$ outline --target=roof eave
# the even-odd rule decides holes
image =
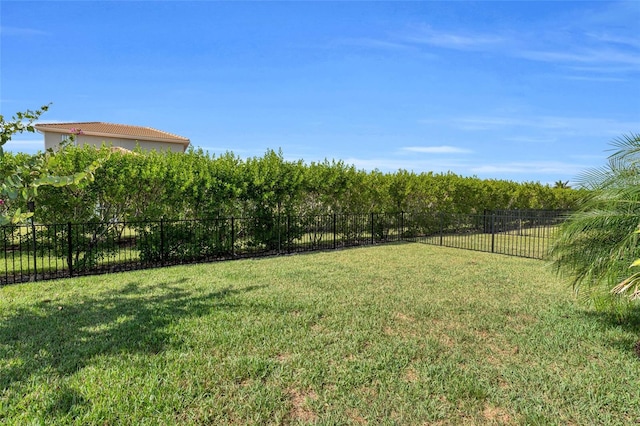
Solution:
[[[179,144],[184,145],[186,149],[190,143],[190,140],[185,138],[170,138],[148,137],[139,137],[128,135],[109,133],[105,133],[86,131],[82,131],[81,135],[100,137],[124,139],[130,140],[141,141],[161,142]],[[34,127],[39,131],[43,133],[48,132],[63,134],[72,134],[71,130],[46,127],[40,127],[36,124]]]

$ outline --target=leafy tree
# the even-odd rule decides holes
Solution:
[[[25,206],[18,206],[20,197],[29,201],[30,195],[28,189],[30,183],[35,192],[39,182],[35,181],[34,177],[31,173],[35,164],[29,165],[31,158],[23,157],[21,162],[10,162],[5,159],[4,145],[12,139],[13,135],[25,132],[35,132],[34,122],[50,107],[46,105],[35,111],[31,110],[16,113],[9,121],[5,120],[4,116],[0,114],[0,158],[2,166],[2,186],[0,186],[0,225],[5,225],[9,223],[18,223],[32,216],[33,212],[23,211]]]
[[[42,114],[48,110],[49,105],[45,105],[36,110],[27,110],[23,112],[17,112],[10,121],[6,121],[3,115],[0,115],[0,159],[4,154],[3,146],[12,139],[13,135],[25,132],[35,133],[34,121],[38,119]]]
[[[94,170],[99,167],[100,162],[96,162],[80,172],[65,176],[59,176],[50,173],[50,165],[56,161],[56,155],[51,149],[32,156],[22,157],[22,161],[14,162],[11,167],[7,167],[8,162],[5,163],[5,155],[3,147],[15,134],[26,132],[35,132],[34,122],[50,107],[46,105],[34,111],[30,110],[16,113],[9,121],[5,120],[4,116],[0,115],[0,158],[4,166],[2,170],[2,183],[0,187],[0,225],[22,222],[33,215],[34,201],[38,194],[38,189],[43,186],[50,186],[59,187],[77,185],[87,178],[92,179]]]
[[[551,250],[552,259],[559,272],[570,275],[573,279],[574,290],[590,297],[599,307],[617,309],[622,315],[629,306],[625,295],[630,295],[633,299],[638,297],[638,283],[636,274],[628,280],[623,281],[628,274],[629,265],[637,266],[633,259],[640,257],[640,250],[637,231],[640,224],[640,134],[629,134],[614,140],[611,144],[617,149],[608,159],[608,163],[605,167],[586,172],[577,183],[590,191],[584,194],[580,209],[563,224]],[[623,284],[616,286],[621,280]],[[614,291],[609,290],[615,286]]]

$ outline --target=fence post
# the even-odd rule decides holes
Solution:
[[[290,235],[291,227],[291,215],[287,213],[287,226],[285,232],[285,240],[287,248],[287,253],[291,253],[291,233]]]
[[[165,261],[165,254],[164,227],[164,219],[165,218],[161,217],[160,222],[160,257],[161,265],[163,265],[164,267]]]
[[[34,277],[34,281],[37,281],[37,251],[36,234],[36,230],[34,220],[34,216],[31,216],[31,227],[33,243],[33,257]],[[29,207],[30,212],[34,212],[33,211],[32,203]]]
[[[518,211],[518,220],[519,236],[523,236],[523,227],[522,222],[523,224],[523,217],[522,219],[523,213],[522,211]]]
[[[374,222],[375,218],[375,215],[372,211],[370,219],[371,221],[371,244],[373,245],[375,242],[375,226]]]
[[[398,237],[398,241],[404,241],[404,213],[403,210],[400,214],[400,230]]]
[[[495,251],[495,213],[492,212],[491,217],[491,253],[494,253]]]
[[[67,262],[69,271],[69,275],[72,276],[73,274],[73,257],[72,240],[73,242],[72,233],[72,226],[71,222],[67,222],[67,243],[68,243]]]
[[[7,230],[4,226],[0,226],[0,231],[1,229],[3,236],[2,234],[4,260],[5,282],[8,282],[8,272],[9,270],[7,262],[8,262],[7,249]],[[11,239],[13,242],[13,231],[11,235]],[[15,271],[13,271],[13,272],[15,276]]]
[[[336,225],[337,219],[335,211],[333,214],[333,249],[335,250],[337,246],[337,223]]]
[[[483,214],[483,233],[485,233],[486,234],[488,230],[487,218],[489,211],[488,209],[484,209]]]
[[[293,238],[291,238],[291,216],[287,216],[287,252],[290,253],[291,253],[291,245],[293,241]]]
[[[444,217],[444,213],[440,213],[439,215],[440,219],[439,223],[440,231],[440,238],[439,245],[442,246],[443,244],[443,237]]]
[[[282,254],[281,245],[281,214],[282,213],[278,212],[277,220],[277,224],[278,242],[278,253],[279,255]]]
[[[231,256],[234,257],[235,255],[235,222],[234,217],[231,217]]]

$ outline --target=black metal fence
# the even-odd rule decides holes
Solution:
[[[535,258],[543,258],[555,228],[564,218],[563,212],[487,212],[477,215],[451,215],[428,212],[422,213],[338,214],[315,216],[291,216],[277,215],[265,217],[151,221],[15,225],[0,227],[0,285],[14,283],[166,266],[187,263],[204,262],[334,249],[392,242],[409,241]]]
[[[551,241],[558,227],[568,216],[569,212],[561,211],[530,210],[526,211],[506,211],[487,211],[482,214],[468,215],[436,215],[433,219],[432,231],[437,226],[437,231],[423,234],[417,240],[421,242],[430,244],[530,258],[541,259],[545,258]]]

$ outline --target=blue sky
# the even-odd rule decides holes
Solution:
[[[194,145],[217,155],[229,150],[242,157],[261,156],[268,149],[282,150],[286,159],[311,161],[342,160],[363,169],[453,172],[460,175],[547,183],[573,179],[587,168],[604,166],[611,139],[640,130],[640,2],[521,2],[326,2],[44,1],[0,1],[0,113],[6,116],[52,102],[43,122],[100,121],[147,126],[189,137]],[[41,134],[16,137],[5,149],[32,153],[44,147]]]

